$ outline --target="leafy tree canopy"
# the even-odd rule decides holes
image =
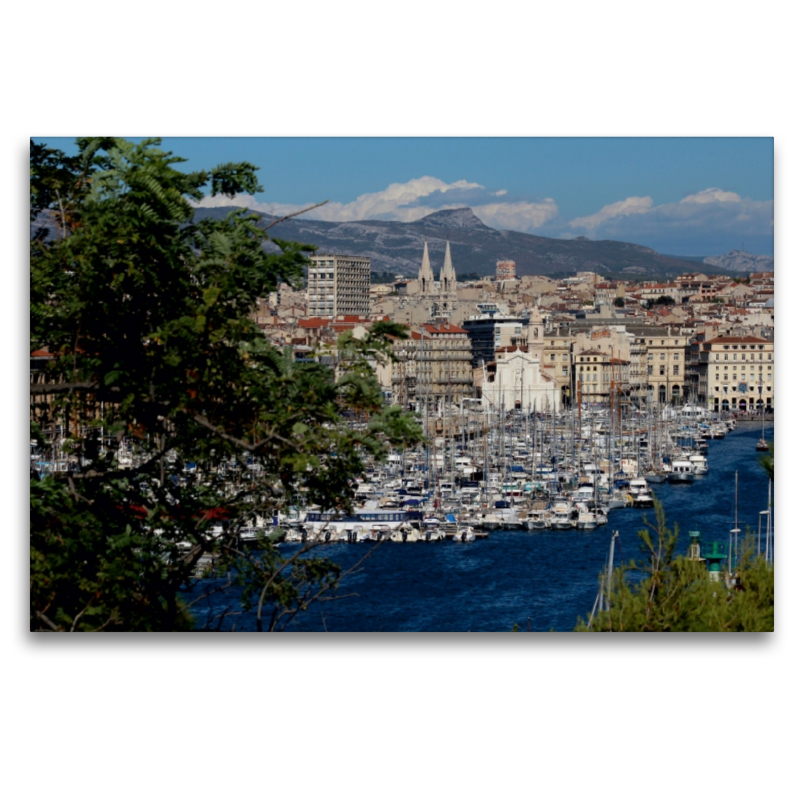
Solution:
[[[366,456],[384,457],[388,445],[415,442],[421,431],[396,407],[386,407],[368,360],[390,358],[387,335],[406,336],[401,326],[377,323],[364,341],[345,336],[339,343],[340,377],[318,362],[300,363],[268,342],[250,317],[256,302],[282,282],[300,286],[310,246],[274,239],[280,253],[263,248],[270,237],[254,215],[238,209],[223,219],[194,221],[191,202],[204,195],[258,192],[257,168],[248,163],[224,164],[208,171],[184,172],[175,167],[185,160],[160,149],[158,138],[135,143],[116,138],[82,138],[75,157],[32,142],[30,157],[31,265],[30,350],[49,352],[31,384],[31,437],[48,468],[31,475],[31,628],[47,630],[169,630],[190,624],[179,598],[204,555],[222,556],[259,584],[262,605],[284,612],[297,612],[320,588],[335,589],[339,569],[312,553],[288,565],[264,534],[256,557],[237,548],[235,533],[240,526],[266,518],[297,495],[324,508],[349,508]]]
[[[613,571],[610,590],[605,582],[603,590],[609,600],[609,607],[587,621],[579,619],[576,631],[664,631],[681,632],[741,631],[760,632],[774,630],[774,567],[761,556],[754,556],[749,541],[745,544],[735,569],[736,577],[730,588],[723,579],[711,581],[705,563],[675,554],[678,531],[667,527],[662,506],[656,501],[656,521],[639,532],[644,558],[637,564],[632,562]]]

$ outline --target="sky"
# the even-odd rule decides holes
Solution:
[[[616,239],[644,245],[668,254],[706,256],[741,248],[756,254],[773,255],[773,139],[769,137],[585,137],[462,137],[165,137],[162,147],[188,159],[186,169],[206,168],[224,162],[246,160],[258,166],[263,192],[237,198],[240,203],[267,213],[288,214],[327,199],[327,205],[309,212],[307,217],[332,221],[368,219],[412,221],[436,210],[469,206],[487,226],[558,238]],[[72,138],[33,137],[70,152],[75,151]],[[202,205],[229,203],[225,198],[208,198]]]

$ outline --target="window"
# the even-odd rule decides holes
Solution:
[[[759,360],[763,360],[763,353],[759,353]]]
[[[551,361],[555,361],[556,356],[554,355],[556,354],[552,353],[550,355],[550,359]]]
[[[659,375],[663,376],[664,374],[665,376],[665,366],[663,365],[661,365]]]
[[[660,355],[660,360],[665,360],[665,353],[662,352]]]
[[[648,365],[647,369],[647,373],[648,375],[652,375],[653,373],[653,367],[652,365]]]
[[[716,354],[715,355],[715,360],[719,361],[719,353],[718,353]]]
[[[724,360],[727,361],[728,359],[728,354],[725,354],[724,356]]]
[[[679,355],[680,354],[676,353],[674,355],[674,360],[677,361],[679,360]]]
[[[679,365],[674,365],[673,368],[673,375],[678,375],[679,373]]]

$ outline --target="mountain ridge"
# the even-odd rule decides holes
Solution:
[[[475,273],[482,276],[493,276],[498,260],[516,261],[518,276],[534,274],[564,277],[580,270],[591,270],[609,278],[648,279],[666,279],[682,273],[697,270],[699,264],[663,255],[645,246],[611,240],[590,240],[584,237],[556,239],[508,230],[498,230],[485,225],[469,207],[436,211],[414,222],[371,220],[336,222],[308,219],[300,216],[281,222],[272,231],[278,238],[316,245],[323,252],[338,252],[371,257],[372,270],[416,277],[421,261],[424,243],[427,239],[435,274],[442,264],[446,243],[449,239],[456,274]],[[195,209],[196,218],[210,217],[221,218],[236,206]],[[269,222],[277,217],[253,211]]]

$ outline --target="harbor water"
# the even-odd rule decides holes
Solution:
[[[318,603],[296,617],[286,630],[344,632],[511,631],[516,623],[522,631],[572,631],[579,617],[588,617],[598,592],[598,576],[607,561],[611,535],[616,529],[620,534],[615,547],[615,566],[640,558],[638,531],[644,527],[643,518],[655,523],[654,509],[612,509],[608,524],[591,531],[491,531],[487,539],[468,543],[446,542],[407,544],[382,543],[356,573],[345,579],[339,593],[351,595],[335,601]],[[738,470],[738,523],[740,544],[747,530],[757,534],[760,512],[768,508],[768,479],[755,448],[762,431],[761,423],[741,423],[722,440],[709,440],[709,474],[697,476],[692,484],[661,484],[653,486],[654,494],[664,506],[668,526],[679,525],[678,553],[688,549],[688,530],[699,529],[704,546],[716,540],[727,548],[735,514],[735,476]],[[198,624],[217,628],[213,620],[229,610],[219,630],[256,630],[255,613],[229,614],[239,610],[235,590],[228,589],[192,606]],[[328,544],[316,550],[347,569],[364,555],[371,544]],[[189,598],[202,591],[223,586],[223,580],[201,581]],[[766,428],[767,441],[773,440],[773,427]]]

